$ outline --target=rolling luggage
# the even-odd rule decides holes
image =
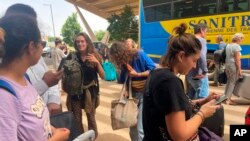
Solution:
[[[221,104],[221,108],[216,111],[213,116],[206,118],[205,120],[201,126],[205,127],[216,134],[221,137],[224,135],[224,126],[225,122],[224,115],[224,109],[222,105]]]
[[[248,99],[250,99],[250,93],[249,89],[250,83],[250,74],[243,74],[243,77],[238,79],[235,85],[233,93],[234,95]]]

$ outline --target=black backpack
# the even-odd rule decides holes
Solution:
[[[226,49],[227,45],[226,45],[221,54],[220,63],[225,64],[226,56]]]

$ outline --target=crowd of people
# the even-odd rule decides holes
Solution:
[[[100,89],[98,78],[105,79],[104,71],[102,66],[103,58],[96,50],[90,38],[86,33],[82,32],[76,35],[74,39],[75,52],[70,52],[60,39],[55,39],[55,47],[52,51],[51,55],[53,62],[54,71],[49,70],[41,56],[43,47],[40,33],[37,22],[37,15],[33,8],[27,5],[21,4],[14,4],[8,8],[5,14],[0,20],[0,47],[1,49],[0,80],[9,85],[12,90],[0,88],[0,140],[8,140],[15,141],[19,140],[56,141],[64,141],[69,137],[70,131],[66,128],[56,128],[51,125],[49,117],[62,112],[61,99],[61,89],[67,92],[66,106],[74,115],[77,123],[77,127],[81,133],[85,132],[82,121],[82,109],[84,109],[86,114],[88,125],[88,130],[93,130],[97,139],[98,131],[96,120],[96,109],[100,103]],[[167,52],[162,57],[158,67],[145,52],[137,47],[133,39],[129,38],[124,42],[114,42],[111,46],[108,53],[110,61],[121,71],[120,80],[122,83],[126,83],[126,92],[124,97],[128,97],[128,88],[132,87],[132,97],[138,101],[138,108],[137,125],[130,127],[129,135],[132,141],[136,141],[195,140],[199,140],[198,130],[205,119],[213,115],[221,106],[216,104],[215,101],[221,95],[214,93],[209,93],[208,71],[206,58],[207,52],[206,34],[208,26],[201,23],[194,26],[194,34],[186,33],[187,25],[183,23],[173,29],[175,36],[171,36],[168,41]],[[231,98],[235,84],[238,78],[242,76],[240,60],[241,43],[244,38],[243,33],[237,33],[233,35],[231,43],[225,44],[221,35],[217,36],[218,49],[221,53],[225,48],[226,56],[225,64],[220,65],[220,62],[215,60],[215,68],[214,85],[219,86],[217,79],[221,69],[225,69],[227,77],[227,82],[224,94],[228,99],[227,104],[234,104]],[[188,89],[186,94],[183,82],[176,76],[179,74],[185,75],[188,83]],[[63,58],[67,59],[63,69],[58,69],[60,63]],[[75,79],[70,81],[68,77],[74,75]],[[75,90],[72,84],[79,85]],[[199,106],[198,110],[193,108]],[[131,80],[131,84],[126,79]]]

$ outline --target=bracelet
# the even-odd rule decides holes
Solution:
[[[205,118],[203,114],[201,112],[197,112],[196,114],[201,117],[202,123],[204,122]]]
[[[200,110],[197,112],[199,112],[203,115],[204,119],[206,118],[204,112]]]

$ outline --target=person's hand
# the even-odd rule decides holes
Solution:
[[[129,73],[129,76],[132,77],[138,77],[138,73],[130,66],[132,65],[126,64],[127,69]]]
[[[220,108],[220,105],[216,105],[216,100],[214,99],[212,100],[201,106],[201,107],[199,111],[204,114],[204,118],[206,118],[212,116],[216,111],[216,110]]]
[[[42,80],[49,86],[47,87],[51,87],[57,84],[58,84],[59,81],[62,77],[63,73],[63,69],[61,70],[60,70],[56,72],[52,72],[51,70],[46,72],[43,76]]]
[[[220,97],[222,95],[214,92],[211,92],[205,100],[204,103],[206,103],[214,99],[216,99]]]
[[[85,59],[91,62],[98,63],[99,63],[99,62],[94,55],[89,53],[86,57]]]
[[[133,70],[135,70],[130,66],[132,65],[126,64],[127,69],[129,72]]]
[[[139,77],[139,74],[138,76],[139,72],[138,74],[133,68],[129,73],[129,76],[132,77]]]
[[[50,115],[56,114],[62,112],[61,106],[59,104],[53,103],[49,103],[48,102],[47,107],[49,111]]]
[[[237,74],[239,78],[242,77],[242,72],[243,71],[239,70],[238,69]]]
[[[49,140],[50,141],[67,141],[70,133],[70,130],[66,128],[56,128],[56,130],[55,128],[52,136]]]
[[[123,93],[124,98],[125,97],[129,97],[129,94],[127,90]]]

